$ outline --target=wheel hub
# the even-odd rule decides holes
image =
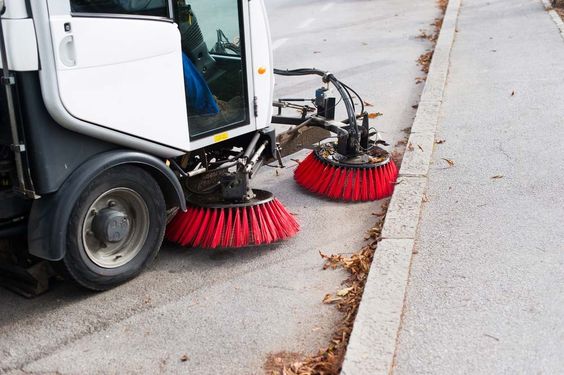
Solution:
[[[130,222],[128,216],[124,213],[111,208],[106,208],[98,213],[93,220],[92,224],[92,228],[95,235],[100,241],[108,243],[116,243],[121,241],[129,235],[130,229]]]
[[[99,196],[89,207],[82,224],[82,241],[86,255],[98,266],[104,268],[116,268],[124,265],[133,259],[141,250],[149,231],[150,220],[147,205],[138,193],[128,188],[120,187],[108,191]]]

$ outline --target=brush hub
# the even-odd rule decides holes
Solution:
[[[314,150],[314,154],[317,159],[323,163],[327,163],[336,167],[365,168],[376,168],[388,164],[391,160],[389,153],[385,150],[379,147],[374,147],[372,150],[354,155],[353,156],[340,154],[336,152],[329,152],[325,149],[322,148]]]

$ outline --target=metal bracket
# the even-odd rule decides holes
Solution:
[[[12,144],[11,146],[10,144],[10,149],[14,152],[22,153],[26,151],[26,147],[25,144],[18,144],[16,145]]]
[[[7,86],[11,86],[15,85],[16,81],[15,82],[15,77],[11,75],[7,76],[2,76],[0,79],[0,83],[3,85]]]

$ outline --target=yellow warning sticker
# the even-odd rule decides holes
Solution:
[[[215,137],[213,138],[215,143],[223,141],[229,138],[228,132],[224,132],[213,136]]]

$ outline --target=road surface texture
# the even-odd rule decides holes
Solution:
[[[89,293],[66,283],[59,283],[47,294],[32,300],[27,300],[0,289],[0,373],[50,373],[73,374],[112,373],[259,374],[269,353],[283,351],[313,354],[328,342],[339,316],[335,308],[321,303],[325,293],[336,291],[345,276],[342,271],[322,271],[319,250],[330,253],[355,251],[360,248],[365,231],[372,226],[379,203],[343,204],[312,197],[297,187],[291,178],[295,164],[288,158],[288,168],[281,170],[278,177],[273,168],[264,168],[254,185],[273,191],[297,217],[302,225],[302,232],[295,238],[277,245],[233,251],[206,251],[166,245],[153,266],[134,281],[105,293]],[[277,68],[316,67],[329,70],[363,95],[365,100],[375,104],[374,110],[386,115],[376,123],[392,144],[404,136],[401,129],[410,127],[422,85],[415,85],[415,78],[422,75],[414,62],[431,44],[417,37],[421,28],[430,31],[430,25],[438,13],[434,0],[314,1],[268,0],[267,5],[270,12]],[[311,97],[320,83],[317,78],[296,79],[280,78],[276,90],[277,96],[297,95]]]
[[[564,137],[564,43],[554,23],[537,0],[463,0],[437,137],[447,142],[436,146],[430,173],[427,197],[420,224],[403,322],[396,351],[395,374],[564,374],[564,187],[564,151],[561,144]],[[455,164],[451,168],[444,159],[452,160]]]

